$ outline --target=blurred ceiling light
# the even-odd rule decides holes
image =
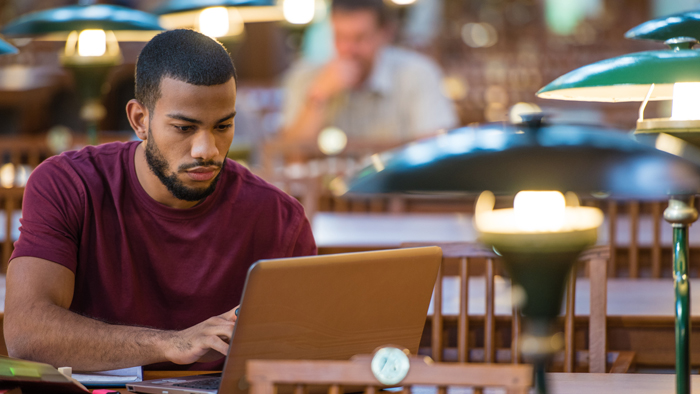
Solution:
[[[316,4],[315,0],[282,0],[283,14],[285,19],[292,24],[309,24],[313,19],[315,14]]]
[[[227,35],[229,31],[229,17],[227,9],[224,7],[209,7],[201,11],[198,20],[199,31],[204,34],[211,37],[221,37]]]
[[[401,5],[408,5],[412,4],[416,2],[416,0],[391,0],[394,4]]]
[[[321,131],[318,137],[318,145],[320,150],[325,154],[330,156],[339,154],[344,150],[347,144],[347,136],[342,130],[336,127],[327,127]]]
[[[509,118],[511,123],[516,124],[522,123],[523,121],[522,115],[537,113],[541,113],[542,112],[541,108],[537,105],[533,103],[523,102],[519,102],[512,106],[509,113]]]
[[[464,42],[469,46],[475,48],[483,48],[490,47],[496,44],[498,40],[498,34],[495,28],[490,23],[467,23],[462,28],[461,34]]]
[[[226,36],[236,36],[244,33],[244,21],[238,9],[233,7],[227,8],[222,6],[206,8],[200,12],[197,21],[197,30],[208,36],[216,38]]]
[[[0,169],[0,186],[6,188],[10,188],[14,187],[15,179],[15,166],[11,163],[5,163]]]
[[[87,29],[80,32],[78,38],[78,54],[81,56],[89,56],[93,57],[105,55],[107,48],[107,39],[105,31],[100,29]]]

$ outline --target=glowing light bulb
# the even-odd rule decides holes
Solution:
[[[229,32],[229,11],[224,7],[210,7],[201,11],[199,18],[199,29],[201,33],[211,37],[221,37],[227,35]]]
[[[700,105],[698,99],[700,96],[700,82],[684,82],[682,83],[675,83],[673,90],[672,112],[671,119],[676,120],[700,120]]]
[[[93,57],[102,56],[106,53],[107,45],[107,38],[104,30],[96,29],[88,29],[80,32],[78,39],[78,53],[80,56]]]
[[[7,188],[13,188],[15,181],[15,166],[11,163],[7,163],[0,167],[0,186]]]
[[[314,0],[283,0],[283,13],[284,17],[289,23],[296,24],[306,24],[312,21],[314,17],[316,5]]]
[[[347,144],[347,136],[342,130],[336,127],[327,127],[321,131],[318,137],[318,145],[320,150],[327,155],[335,155],[341,153],[345,148]]]
[[[515,196],[514,205],[514,209],[516,224],[520,230],[528,232],[553,232],[561,230],[564,225],[565,221],[566,200],[563,194],[558,191],[521,191]]]

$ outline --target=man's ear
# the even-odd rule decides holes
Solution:
[[[149,112],[145,106],[135,99],[131,99],[126,106],[126,111],[128,119],[132,128],[135,132],[138,138],[145,141],[148,136]]]

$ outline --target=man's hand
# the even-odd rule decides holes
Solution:
[[[347,59],[335,58],[326,64],[320,71],[317,77],[309,89],[309,98],[313,100],[325,101],[337,94],[343,91],[354,87],[360,82],[361,74],[361,67],[359,63],[355,61]]]
[[[237,307],[221,315],[210,318],[205,321],[187,329],[177,332],[173,332],[165,342],[164,354],[169,361],[178,364],[188,364],[196,362],[207,362],[214,361],[223,357],[228,353],[230,339],[237,319],[235,312]]]

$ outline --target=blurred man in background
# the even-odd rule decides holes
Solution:
[[[314,67],[307,64],[298,64],[290,71],[285,84],[283,139],[296,144],[315,144],[319,133],[327,127],[337,127],[346,133],[350,142],[356,141],[381,144],[397,144],[435,133],[439,129],[454,127],[458,121],[453,104],[441,91],[441,72],[437,64],[423,55],[388,45],[393,35],[393,20],[383,0],[332,0],[331,19],[334,34],[336,57],[324,65]]]

